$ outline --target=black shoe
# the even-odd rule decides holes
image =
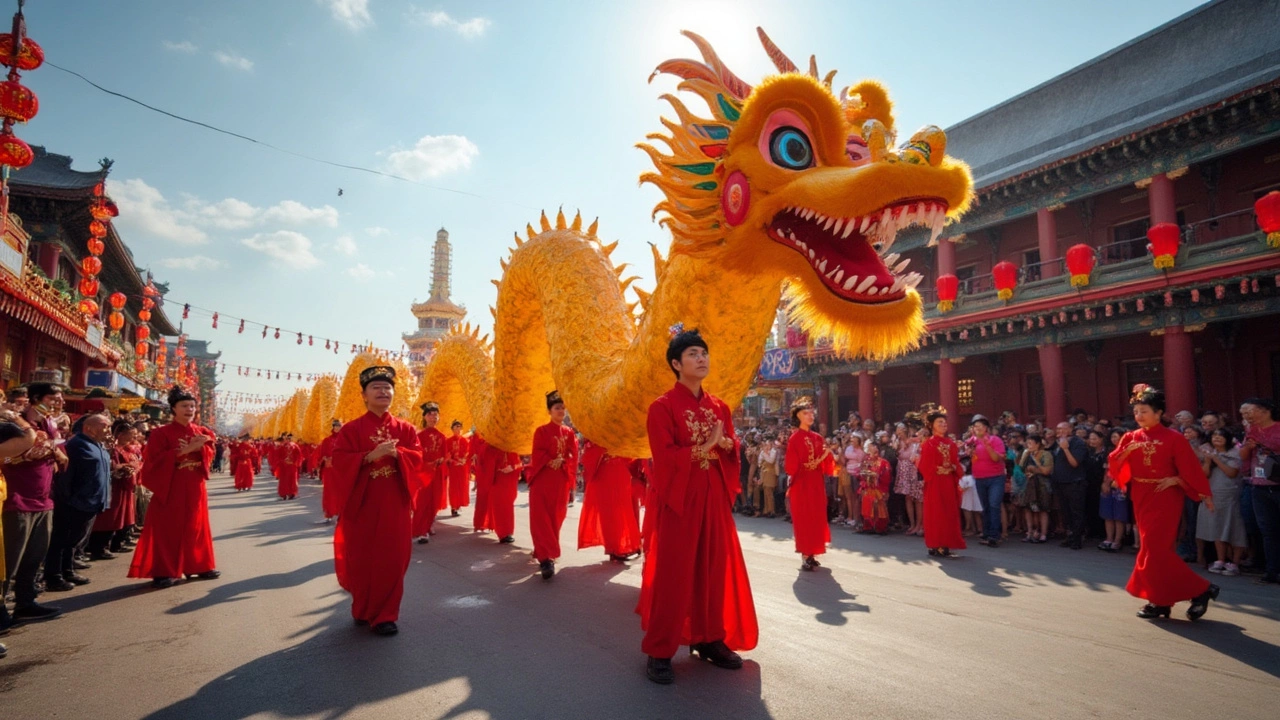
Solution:
[[[811,556],[805,556],[802,563],[801,569],[804,571],[813,571],[818,565],[817,561]]]
[[[92,561],[115,559],[117,556],[110,550],[104,549],[93,553],[90,557]]]
[[[1160,606],[1148,603],[1141,608],[1137,613],[1137,617],[1144,619],[1154,619],[1162,617],[1169,618],[1171,613],[1171,606]]]
[[[158,589],[166,589],[176,585],[176,580],[171,577],[159,577],[152,580],[151,587]]]
[[[550,580],[553,576],[555,572],[554,562],[550,560],[540,561],[540,573],[543,580]]]
[[[354,621],[354,625],[360,627],[368,626],[369,622],[367,620],[356,618]]]
[[[14,620],[37,621],[49,620],[57,617],[63,613],[61,609],[54,607],[41,605],[33,602],[29,604],[15,607],[12,615]]]
[[[63,577],[68,582],[76,586],[86,585],[90,583],[90,579],[76,573],[69,574]]]
[[[206,572],[200,573],[194,576],[195,578],[205,580],[211,580],[218,579],[221,575],[219,570],[214,569]]]
[[[1073,550],[1078,550],[1082,549],[1082,541],[1073,541],[1068,547]]]
[[[646,676],[653,682],[660,684],[672,684],[674,681],[674,674],[670,658],[662,658],[648,657],[646,667]]]
[[[500,538],[499,542],[503,544],[511,544],[515,542],[514,537],[510,535]]]
[[[1280,577],[1269,575],[1264,575],[1256,580],[1255,579],[1255,584],[1268,585],[1280,584]]]
[[[423,535],[425,536],[420,536],[417,540],[417,544],[429,544],[429,536]]]
[[[451,517],[456,517],[460,516],[460,514],[458,510],[451,510]]]
[[[87,562],[83,561],[77,558],[73,560],[73,568],[76,570],[83,570],[88,569],[92,566]]]
[[[1186,612],[1187,619],[1194,621],[1197,620],[1205,614],[1208,608],[1208,604],[1210,600],[1217,600],[1221,589],[1216,585],[1210,584],[1208,589],[1203,593],[1192,600],[1191,605]]]
[[[0,644],[0,659],[4,658],[7,654],[7,650],[6,645]]]
[[[73,590],[76,586],[74,583],[60,577],[46,579],[45,586],[45,590],[49,592],[64,592]]]
[[[373,628],[373,633],[380,636],[392,636],[398,633],[398,628],[394,622],[388,622],[390,621],[377,624]]]
[[[723,641],[716,641],[709,643],[690,645],[690,654],[695,654],[702,659],[711,663],[718,667],[726,669],[740,669],[743,664],[741,657],[726,646]]]
[[[1073,544],[1071,540],[1069,539],[1064,541],[1058,544],[1062,548],[1070,548]]]

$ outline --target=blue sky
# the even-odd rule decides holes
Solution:
[[[735,72],[751,83],[772,69],[754,34],[758,24],[797,62],[815,53],[821,69],[838,68],[837,86],[872,76],[888,84],[904,134],[928,123],[947,127],[1138,36],[1198,5],[1188,0],[928,2],[409,2],[401,0],[308,0],[98,3],[33,0],[27,4],[28,28],[51,61],[143,101],[301,153],[409,176],[427,184],[482,196],[473,197],[312,163],[181,123],[113,98],[54,68],[43,67],[23,79],[41,98],[40,114],[18,134],[91,170],[102,156],[114,159],[111,190],[122,209],[117,225],[140,264],[171,285],[170,298],[307,333],[395,348],[415,323],[407,306],[428,294],[431,244],[439,227],[449,228],[454,248],[454,296],[486,330],[496,291],[492,283],[514,232],[558,205],[600,219],[601,236],[622,241],[614,257],[633,264],[647,290],[653,285],[648,241],[665,248],[670,238],[648,218],[659,193],[635,183],[648,161],[633,145],[659,128],[672,79],[645,80],[661,60],[697,55],[678,31],[690,29],[706,37]],[[186,329],[195,338],[209,339],[227,362],[299,372],[341,372],[351,357],[247,332],[240,336],[224,318],[215,332],[206,316],[193,316]],[[222,389],[283,395],[301,384],[228,375]]]

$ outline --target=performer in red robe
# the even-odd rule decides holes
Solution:
[[[419,483],[415,488],[411,534],[421,544],[428,544],[436,516],[444,506],[447,486],[447,470],[444,465],[446,458],[445,444],[446,438],[436,427],[439,417],[439,408],[436,402],[427,402],[422,405],[424,428],[417,434],[423,455],[422,472]]]
[[[925,543],[931,556],[956,557],[952,550],[966,548],[960,524],[960,498],[962,491],[958,485],[962,474],[959,446],[947,437],[948,425],[945,408],[931,408],[925,414],[931,436],[922,443],[919,451],[918,468],[923,479]]]
[[[281,448],[284,442],[284,435],[282,435],[271,443],[266,456],[270,466],[270,471],[272,476],[279,479],[280,461],[279,457]]]
[[[677,325],[666,355],[669,367],[677,376],[676,386],[652,403],[648,412],[647,428],[653,463],[645,521],[645,557],[638,611],[645,634],[641,648],[648,657],[646,673],[651,681],[667,685],[675,680],[670,660],[680,645],[686,645],[702,659],[729,670],[742,667],[742,661],[735,651],[755,648],[758,638],[758,627],[750,585],[731,511],[732,503],[741,490],[739,479],[739,453],[728,405],[701,389],[711,365],[706,343],[695,330],[686,331]]]
[[[637,516],[634,511],[632,495],[632,470],[634,459],[610,455],[604,447],[587,442],[582,454],[583,474],[585,484],[584,497],[578,531],[578,550],[601,545],[612,562],[624,562],[640,555],[640,533]]]
[[[800,428],[791,434],[785,456],[786,471],[790,477],[788,492],[794,529],[795,550],[803,556],[802,570],[811,571],[820,565],[815,556],[824,553],[831,538],[827,515],[826,476],[835,473],[835,461],[822,436],[811,430],[815,420],[815,408],[811,398],[803,397],[793,403],[791,410],[792,421]]]
[[[866,443],[865,455],[859,470],[858,478],[861,488],[861,515],[863,522],[862,534],[870,534],[885,535],[888,529],[888,503],[892,482],[892,473],[890,463],[880,455],[879,446],[872,440]]]
[[[488,500],[489,506],[488,517],[492,527],[502,544],[514,543],[515,516],[514,505],[518,495],[518,485],[523,464],[519,455],[514,452],[507,452],[486,443],[481,462],[477,465],[483,472],[491,473],[492,477]],[[477,484],[483,482],[482,476],[477,474]]]
[[[299,446],[294,443],[290,434],[286,434],[278,447],[273,465],[278,461],[279,469],[276,476],[278,480],[278,494],[280,500],[291,500],[297,497],[299,486],[299,475],[302,452]]]
[[[1170,616],[1173,604],[1185,600],[1192,601],[1186,617],[1196,621],[1206,613],[1209,601],[1218,597],[1219,588],[1193,571],[1176,553],[1175,544],[1186,498],[1202,501],[1211,513],[1214,507],[1210,486],[1200,461],[1184,436],[1162,424],[1165,402],[1164,393],[1146,385],[1136,385],[1133,390],[1131,405],[1139,429],[1125,434],[1109,458],[1108,467],[1119,488],[1128,489],[1141,542],[1134,568],[1126,588],[1131,595],[1148,601],[1138,614],[1141,618],[1152,619]]]
[[[395,393],[395,369],[388,366],[372,366],[359,374],[366,414],[342,427],[334,444],[332,468],[323,489],[324,514],[339,517],[334,538],[335,571],[340,585],[352,595],[352,615],[357,625],[369,625],[377,635],[395,635],[406,572],[411,558],[410,533],[413,489],[420,484],[422,453],[414,427],[388,412]]]
[[[565,404],[556,390],[545,396],[551,422],[538,428],[534,434],[532,455],[528,471],[530,530],[534,545],[533,555],[540,565],[540,573],[544,580],[550,580],[555,571],[554,562],[561,554],[559,535],[566,516],[569,496],[576,481],[578,460],[578,446],[575,431],[564,424],[566,413]]]
[[[318,478],[322,486],[332,466],[333,458],[333,449],[342,425],[340,419],[334,418],[331,423],[331,432],[329,436],[325,437],[316,449],[313,458],[313,464],[316,469]],[[324,519],[326,523],[332,522],[332,517],[326,514]]]
[[[252,489],[254,480],[260,463],[258,452],[245,436],[238,442],[234,444],[231,459],[231,465],[234,478],[234,486],[237,491],[247,491]]]
[[[214,452],[214,432],[193,423],[197,407],[196,397],[176,385],[167,398],[173,414],[173,422],[152,430],[144,448],[140,482],[153,493],[146,513],[143,531],[128,572],[129,578],[152,578],[154,588],[170,588],[180,576],[196,576],[202,579],[214,579],[220,576],[214,557],[212,534],[209,521],[206,485]]]
[[[451,517],[459,517],[459,508],[468,506],[470,494],[469,441],[461,434],[463,425],[460,421],[454,420],[451,425],[452,435],[446,439],[445,445],[446,453],[446,465],[448,473],[448,500],[451,511]]]
[[[127,540],[128,528],[135,523],[135,489],[137,485],[137,476],[141,468],[141,456],[133,451],[133,443],[137,434],[131,422],[126,419],[118,419],[110,426],[115,443],[111,450],[111,494],[109,506],[95,518],[87,549],[93,559],[110,559],[115,557],[114,553],[122,551]]]
[[[487,458],[485,451],[487,444],[478,432],[473,432],[469,439],[468,452],[468,464],[474,473],[476,493],[476,502],[473,517],[473,531],[478,532],[483,532],[494,529],[490,510],[490,497],[494,476],[494,468],[485,465]]]

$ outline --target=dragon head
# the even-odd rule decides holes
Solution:
[[[934,245],[947,219],[960,216],[972,196],[972,182],[966,165],[945,155],[946,135],[941,129],[927,126],[895,150],[892,108],[884,88],[869,80],[835,94],[832,90],[833,71],[820,79],[814,58],[804,74],[758,29],[760,38],[779,72],[753,88],[731,72],[702,37],[684,32],[700,49],[704,61],[681,59],[664,62],[654,71],[682,77],[679,89],[695,93],[705,101],[713,118],[696,117],[676,96],[663,95],[677,113],[677,120],[662,119],[669,134],[655,133],[648,138],[666,144],[669,154],[641,143],[657,168],[640,179],[657,185],[667,196],[654,209],[673,234],[672,252],[712,258],[727,270],[756,275],[775,275],[786,284],[791,315],[814,337],[829,337],[837,351],[874,358],[891,357],[915,346],[924,328],[921,299],[915,288],[922,278],[889,250],[899,231],[912,225],[930,228]]]

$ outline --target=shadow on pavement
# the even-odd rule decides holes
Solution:
[[[853,612],[870,613],[869,606],[854,602],[857,596],[846,592],[829,568],[821,567],[812,572],[799,571],[793,586],[794,595],[803,605],[819,610],[814,619],[828,625],[842,626],[848,623],[847,614]]]
[[[210,582],[210,590],[204,597],[183,603],[166,611],[169,614],[182,614],[196,611],[223,603],[250,599],[255,591],[275,590],[302,585],[311,580],[333,572],[333,562],[329,560],[321,560],[288,572],[254,576],[241,580],[227,582],[223,579]]]
[[[1236,624],[1208,619],[1203,619],[1195,622],[1168,620],[1153,623],[1156,627],[1189,641],[1197,643],[1272,676],[1280,679],[1280,646],[1251,637],[1244,628]]]
[[[943,573],[952,579],[967,582],[975,593],[990,597],[1009,597],[1013,594],[1010,588],[1016,587],[1016,583],[995,574],[990,563],[965,554],[958,558],[950,559],[939,559],[938,564]]]

